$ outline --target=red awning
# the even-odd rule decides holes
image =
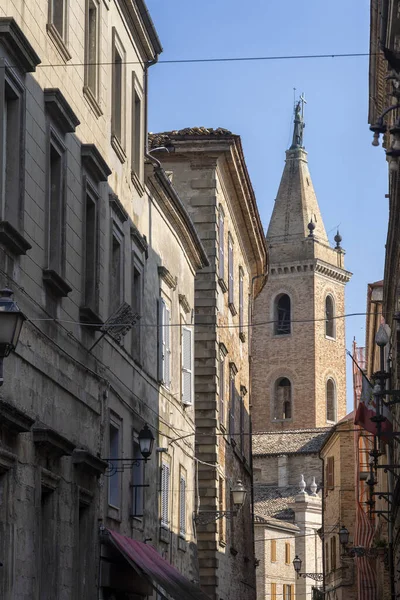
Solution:
[[[107,530],[110,535],[110,540],[132,566],[137,571],[141,572],[146,579],[148,579],[153,587],[161,593],[164,591],[175,600],[210,600],[208,596],[186,578],[174,567],[169,562],[162,558],[152,546],[132,539],[111,530]]]

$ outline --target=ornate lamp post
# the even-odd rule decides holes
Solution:
[[[230,519],[234,516],[236,516],[245,503],[247,491],[242,482],[239,479],[231,489],[233,503],[237,510],[229,511],[201,511],[193,516],[193,518],[196,524],[207,524],[224,517]]]
[[[301,570],[302,562],[301,557],[300,559],[298,555],[296,555],[293,561],[293,566],[298,578],[310,578],[316,581],[323,581],[323,573],[302,573]]]
[[[18,342],[22,326],[26,318],[12,298],[13,294],[12,290],[5,288],[0,291],[0,386],[3,385],[3,359],[7,357],[16,347]]]

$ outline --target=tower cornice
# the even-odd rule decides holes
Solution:
[[[351,279],[352,273],[346,270],[331,264],[318,258],[299,261],[294,260],[274,265],[275,264],[270,265],[269,277],[271,278],[290,275],[295,276],[302,275],[305,273],[317,273],[335,281],[345,284]]]

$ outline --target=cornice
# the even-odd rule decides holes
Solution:
[[[351,279],[352,273],[348,271],[335,266],[318,259],[312,259],[307,261],[293,261],[276,265],[270,265],[269,274],[271,278],[283,275],[297,275],[301,273],[311,272],[320,274],[345,284]]]
[[[75,132],[76,127],[81,123],[59,88],[44,88],[44,98],[46,109],[60,128],[63,134]]]
[[[4,44],[14,56],[19,68],[25,72],[33,72],[36,70],[36,66],[41,63],[41,60],[34,50],[29,41],[13,17],[0,17],[0,43]]]
[[[178,280],[177,276],[173,276],[167,268],[163,266],[159,266],[158,269],[158,273],[161,278],[167,284],[170,289],[175,290],[177,286]]]

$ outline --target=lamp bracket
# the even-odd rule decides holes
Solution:
[[[323,581],[323,573],[298,573],[298,578],[310,578],[316,581]]]
[[[377,468],[383,468],[385,473],[389,471],[397,478],[399,478],[400,476],[400,474],[395,472],[397,471],[394,469],[399,469],[400,467],[400,465],[377,465]]]
[[[201,511],[198,513],[193,513],[193,518],[194,522],[198,525],[203,525],[211,523],[222,518],[231,519],[238,514],[237,511]]]
[[[139,466],[142,461],[146,463],[148,459],[144,458],[103,458],[102,460],[106,461],[109,465],[104,474],[107,477],[111,477],[115,474],[119,472],[124,472],[126,468],[131,468],[134,466]]]
[[[360,546],[355,546],[353,547],[344,549],[345,554],[344,555],[345,557],[354,558],[359,558],[364,557],[375,558],[381,555],[385,555],[388,549],[384,548],[376,548],[378,547],[367,548]],[[378,511],[373,511],[376,512]]]

